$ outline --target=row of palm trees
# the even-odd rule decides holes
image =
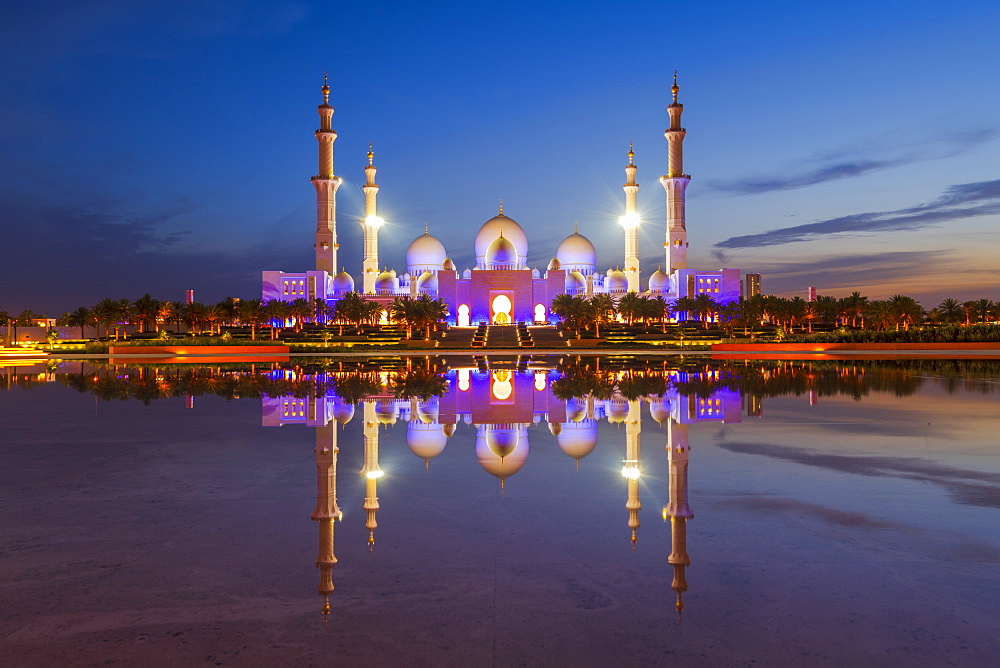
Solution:
[[[579,336],[582,329],[593,329],[599,338],[601,325],[617,320],[629,323],[659,323],[663,328],[668,320],[699,320],[706,329],[712,322],[731,333],[738,327],[748,332],[756,326],[769,325],[780,326],[791,332],[797,325],[801,331],[812,331],[815,323],[874,330],[905,329],[922,324],[961,324],[988,323],[1000,319],[1000,304],[987,299],[962,302],[949,298],[927,312],[914,298],[904,295],[896,295],[884,300],[871,300],[857,292],[843,298],[821,295],[812,302],[799,297],[785,298],[769,295],[762,295],[721,303],[706,294],[669,301],[660,297],[647,297],[633,293],[626,294],[617,303],[607,294],[597,294],[588,299],[579,296],[559,295],[552,302],[551,311]]]
[[[403,325],[409,338],[415,329],[424,330],[426,338],[448,314],[447,303],[424,294],[416,298],[398,297],[386,306],[352,291],[330,306],[322,299],[311,300],[299,299],[292,301],[228,298],[216,304],[187,303],[158,300],[147,294],[135,300],[104,298],[91,307],[82,306],[61,316],[56,323],[63,326],[80,327],[80,338],[86,338],[85,327],[92,327],[106,338],[126,338],[131,330],[138,333],[160,332],[173,326],[195,332],[220,333],[223,327],[243,326],[251,328],[251,338],[256,339],[259,328],[270,326],[270,338],[276,338],[279,330],[286,326],[300,332],[307,323],[343,325],[354,325],[359,333],[364,325],[376,325],[384,320]],[[0,322],[11,317],[0,313]]]

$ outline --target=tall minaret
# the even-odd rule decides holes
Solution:
[[[667,109],[670,119],[670,127],[664,132],[668,143],[668,174],[661,177],[660,181],[666,192],[667,223],[666,240],[666,257],[667,273],[672,275],[675,270],[687,268],[687,243],[685,213],[685,191],[691,178],[683,172],[683,142],[686,132],[681,126],[681,117],[684,106],[678,102],[677,74],[675,70],[672,88],[673,101]]]
[[[688,426],[675,423],[674,419],[669,417],[667,450],[669,469],[669,501],[663,512],[664,521],[669,518],[671,522],[671,553],[667,561],[673,566],[674,575],[671,587],[676,593],[676,607],[679,617],[683,610],[682,595],[688,588],[684,571],[690,562],[686,547],[686,521],[694,517],[688,502],[687,484],[688,480],[688,457],[689,453]]]
[[[377,214],[377,205],[376,201],[378,190],[375,179],[377,169],[373,164],[374,154],[370,143],[368,155],[368,164],[365,168],[366,183],[363,187],[365,198],[365,218],[361,222],[364,236],[363,273],[363,289],[365,294],[374,294],[376,278],[379,272],[378,251],[378,231],[384,221]]]
[[[368,544],[371,550],[374,544],[374,531],[377,527],[376,514],[379,508],[377,493],[377,481],[383,474],[378,461],[379,437],[379,423],[376,416],[374,401],[370,400],[364,402],[364,454],[362,474],[365,478],[365,484],[366,492],[363,507],[366,512],[366,527],[369,532]]]
[[[636,209],[636,198],[639,187],[635,180],[637,167],[634,163],[634,151],[631,143],[628,154],[629,163],[625,168],[627,179],[623,187],[626,200],[625,213],[620,219],[625,231],[625,243],[624,272],[628,281],[628,292],[639,292],[640,286],[639,249],[637,235],[640,219]]]
[[[329,93],[328,76],[324,72],[323,103],[318,108],[322,126],[315,133],[319,147],[319,173],[311,179],[316,190],[317,200],[317,220],[315,249],[316,253],[316,271],[326,271],[332,278],[336,273],[338,244],[336,234],[336,193],[342,180],[334,175],[334,155],[333,146],[338,134],[330,127],[334,110],[329,103]]]
[[[334,522],[341,518],[342,514],[337,504],[336,491],[336,468],[338,451],[337,442],[337,423],[333,421],[316,429],[315,459],[317,472],[317,495],[316,506],[311,516],[313,520],[319,522],[319,548],[316,565],[320,572],[320,581],[318,592],[323,598],[323,611],[324,618],[328,617],[330,610],[329,598],[334,590],[332,571],[337,562],[334,550]]]
[[[626,458],[623,463],[622,474],[627,480],[628,495],[626,508],[629,512],[628,526],[631,530],[631,541],[634,547],[637,541],[637,530],[639,526],[638,513],[642,506],[639,498],[640,456],[641,410],[640,400],[630,400],[626,423]]]

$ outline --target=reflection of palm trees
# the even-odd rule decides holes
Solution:
[[[447,392],[448,384],[446,377],[434,371],[421,368],[417,368],[391,376],[389,389],[398,398],[416,398],[424,400],[437,396],[442,396]]]

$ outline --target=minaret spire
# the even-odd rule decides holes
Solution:
[[[368,294],[375,293],[375,284],[378,273],[378,231],[385,221],[377,215],[377,196],[379,187],[375,182],[377,168],[373,165],[374,157],[373,147],[370,142],[367,156],[368,164],[365,168],[366,183],[362,188],[365,198],[365,217],[361,222],[364,237],[363,254],[363,293]]]
[[[322,612],[325,621],[330,613],[329,599],[334,590],[332,571],[337,562],[334,549],[334,522],[343,516],[337,504],[336,491],[336,468],[338,451],[337,442],[337,423],[331,422],[316,429],[315,459],[317,472],[317,495],[316,506],[310,518],[319,523],[319,550],[315,566],[320,570],[320,581],[318,592],[323,598]]]
[[[336,272],[338,243],[336,233],[336,193],[342,180],[334,175],[334,154],[333,145],[338,135],[331,126],[334,109],[329,103],[329,91],[328,75],[325,71],[322,89],[323,102],[318,108],[321,123],[319,128],[315,133],[318,142],[319,154],[319,172],[311,180],[316,191],[317,201],[317,217],[315,250],[316,271],[326,271],[329,281]]]
[[[635,181],[637,168],[634,162],[634,150],[630,142],[628,154],[628,164],[625,168],[627,179],[623,187],[625,194],[625,214],[620,218],[625,234],[625,243],[624,256],[625,274],[628,281],[628,292],[638,292],[640,288],[640,278],[638,237],[638,230],[640,219],[636,209],[636,199],[639,186]]]
[[[683,170],[683,143],[686,133],[680,122],[684,106],[678,102],[679,87],[677,83],[677,73],[675,69],[671,88],[672,102],[667,109],[670,120],[670,127],[664,132],[668,143],[668,173],[659,179],[666,192],[667,225],[665,246],[667,273],[672,275],[677,270],[687,268],[687,249],[688,245],[686,232],[685,191],[691,179]]]
[[[682,595],[688,588],[685,571],[690,562],[686,547],[686,521],[694,517],[688,502],[688,457],[689,453],[688,426],[677,424],[671,416],[668,421],[667,453],[669,466],[669,503],[663,510],[664,521],[669,518],[671,523],[671,553],[667,561],[672,565],[674,573],[671,588],[676,592],[676,608],[679,619],[684,609]]]
[[[379,450],[379,423],[376,416],[374,401],[365,401],[364,406],[364,457],[362,473],[365,479],[365,499],[362,507],[366,512],[366,528],[369,532],[368,544],[370,550],[374,548],[374,532],[377,527],[376,514],[379,508],[377,493],[377,481],[383,474],[378,462]]]
[[[626,506],[629,513],[628,526],[631,530],[631,540],[634,549],[637,542],[637,530],[640,526],[638,513],[642,506],[639,498],[640,458],[641,410],[640,400],[631,400],[629,404],[628,414],[626,420],[626,458],[623,463],[622,475],[627,481],[628,496]]]

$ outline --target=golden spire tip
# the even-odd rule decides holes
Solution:
[[[373,145],[370,141],[368,155],[368,160],[369,166],[373,166],[373,159],[374,155],[373,150]]]
[[[633,163],[634,153],[633,149],[633,145],[630,141],[629,149],[628,153],[629,163],[631,166]]]
[[[502,197],[499,201],[499,214],[497,215],[504,215],[503,212],[503,200]]]
[[[324,81],[322,89],[323,97],[324,101],[324,105],[328,104],[330,88],[328,82],[328,72],[324,70]]]
[[[678,103],[678,97],[679,87],[677,83],[677,70],[674,70],[673,77],[673,84],[671,88],[672,93],[673,97],[673,103]]]

